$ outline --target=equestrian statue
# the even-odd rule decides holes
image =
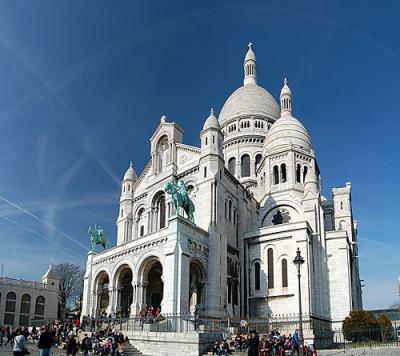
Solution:
[[[88,230],[88,234],[91,242],[91,251],[96,251],[96,245],[102,245],[105,250],[109,247],[109,240],[108,240],[102,227],[99,224],[98,227],[95,223],[94,229],[91,225]]]
[[[194,224],[194,215],[195,207],[191,199],[188,194],[188,188],[185,182],[181,180],[176,183],[172,181],[166,183],[165,187],[165,191],[172,196],[172,201],[177,212],[178,215],[181,207],[185,213],[188,220]]]

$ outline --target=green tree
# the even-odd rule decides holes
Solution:
[[[372,312],[361,310],[356,310],[351,312],[350,312],[349,316],[344,320],[343,325],[343,333],[346,340],[353,341],[359,341],[368,339],[372,338],[376,338],[376,331],[380,331],[380,325]]]
[[[380,315],[377,320],[380,326],[381,336],[383,341],[385,341],[393,337],[394,333],[393,332],[393,327],[391,322],[389,318],[386,314],[382,314],[384,315]]]

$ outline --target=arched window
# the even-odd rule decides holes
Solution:
[[[260,263],[258,262],[257,261],[254,265],[254,270],[255,286],[255,290],[260,290]]]
[[[273,255],[273,249],[271,248],[269,248],[267,252],[268,273],[268,289],[270,289],[274,288],[274,274]]]
[[[281,169],[281,180],[282,182],[286,182],[287,177],[286,170],[286,164],[284,163],[282,163],[280,167]]]
[[[257,154],[255,158],[255,166],[256,176],[257,174],[257,169],[258,169],[262,159],[262,155],[261,154]]]
[[[208,145],[208,137],[205,137],[205,145]]]
[[[207,176],[207,167],[204,167],[204,178],[208,177]]]
[[[278,166],[274,166],[273,169],[273,181],[275,185],[279,183],[279,171]]]
[[[232,220],[232,202],[233,201],[229,200],[229,209],[228,216],[230,223]]]
[[[298,164],[296,166],[296,182],[300,183],[301,181],[301,166],[302,165]]]
[[[167,136],[163,136],[159,141],[157,146],[158,164],[158,172],[162,172],[165,171],[166,167],[167,166],[169,157],[168,156],[168,138]]]
[[[231,280],[229,280],[227,281],[228,297],[228,304],[231,304],[231,300],[232,290]]]
[[[308,167],[306,166],[304,166],[303,171],[303,182],[304,184],[305,180],[308,170]]]
[[[36,298],[35,309],[35,314],[34,319],[37,320],[42,320],[44,319],[45,303],[45,299],[43,296],[39,296]]]
[[[6,302],[4,318],[4,324],[7,325],[14,325],[15,314],[16,306],[16,294],[13,292],[9,292],[6,297]]]
[[[249,177],[250,175],[250,159],[249,155],[246,154],[241,157],[241,176],[244,177]]]
[[[145,211],[144,207],[143,207],[139,209],[137,213],[135,223],[136,221],[136,236],[143,236],[144,234],[144,223]]]
[[[236,174],[236,158],[233,157],[229,159],[228,164],[228,169],[231,174],[234,175]]]
[[[26,294],[24,294],[21,299],[20,312],[20,316],[19,325],[22,326],[29,326],[30,318],[30,311],[31,299],[30,295]]]
[[[165,227],[166,225],[166,213],[165,196],[161,197],[158,204],[159,220],[159,228],[161,229]]]
[[[283,288],[287,288],[288,286],[288,278],[287,265],[287,261],[288,260],[284,259],[282,261],[282,286]]]
[[[238,305],[238,281],[236,280],[233,281],[232,292],[232,304],[234,305]]]

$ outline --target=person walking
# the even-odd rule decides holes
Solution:
[[[3,331],[4,331],[2,326],[0,326],[0,347],[2,347],[3,343],[3,339],[4,335]]]
[[[51,350],[53,339],[52,335],[49,331],[49,327],[47,324],[42,331],[38,342],[38,348],[40,349],[40,353],[39,356],[51,356]]]
[[[6,334],[7,340],[5,344],[6,347],[9,342],[13,348],[14,338],[14,336],[11,328],[8,327],[6,330]]]
[[[292,354],[293,356],[296,352],[298,356],[299,355],[300,339],[300,337],[298,329],[296,329],[295,332],[292,337]]]
[[[248,341],[248,356],[258,356],[259,348],[259,338],[255,329],[251,332],[251,336]]]
[[[66,355],[68,356],[70,355],[75,356],[77,352],[78,346],[74,335],[71,335],[67,343],[66,348]]]
[[[15,332],[14,344],[13,349],[13,355],[16,356],[23,356],[28,355],[28,353],[26,349],[26,343],[25,345],[26,340],[24,335],[22,334],[22,330],[19,328],[17,328]]]
[[[85,334],[83,339],[81,341],[81,351],[82,351],[84,356],[88,356],[88,354],[92,346],[92,342],[90,338],[89,338],[87,334]]]

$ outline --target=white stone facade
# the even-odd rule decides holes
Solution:
[[[352,309],[362,308],[358,263],[357,226],[352,214],[351,184],[332,190],[333,199],[328,200],[321,195],[321,177],[311,139],[303,125],[292,114],[292,93],[285,80],[278,104],[271,94],[257,84],[257,64],[255,55],[250,46],[244,62],[244,84],[229,97],[222,109],[218,121],[212,110],[200,134],[201,146],[195,147],[183,144],[183,128],[162,116],[160,124],[150,139],[150,161],[138,178],[131,164],[123,179],[118,218],[117,246],[101,253],[89,252],[85,280],[83,315],[97,316],[101,312],[135,315],[147,306],[161,307],[163,313],[193,312],[224,317],[264,317],[270,314],[293,314],[298,312],[297,272],[293,262],[298,247],[305,261],[301,271],[303,313],[323,324],[340,323]],[[194,225],[175,213],[169,194],[164,193],[165,183],[171,181],[184,180],[190,188],[190,195],[196,207]]]
[[[3,277],[0,278],[0,325],[21,326],[42,325],[44,321],[53,320],[57,318],[58,305],[59,277],[53,266],[52,265],[42,278],[42,282],[28,281]]]

